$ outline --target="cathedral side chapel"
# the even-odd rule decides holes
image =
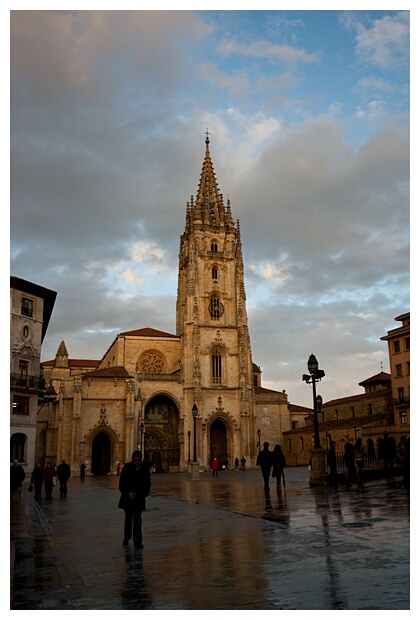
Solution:
[[[287,393],[261,388],[261,371],[252,361],[247,314],[242,251],[239,221],[234,223],[229,199],[226,204],[219,190],[211,158],[208,134],[205,143],[205,155],[197,193],[187,204],[185,229],[180,239],[178,285],[176,309],[176,335],[147,327],[118,334],[101,361],[70,359],[65,343],[61,342],[55,360],[42,363],[46,384],[57,393],[56,401],[42,407],[38,415],[37,458],[57,462],[64,458],[76,474],[84,461],[89,472],[98,475],[116,472],[117,465],[130,460],[133,449],[140,447],[158,471],[177,472],[187,471],[193,458],[194,446],[201,469],[208,470],[215,455],[221,463],[228,460],[231,467],[236,457],[245,457],[249,466],[255,466],[256,456],[263,442],[282,443],[282,433],[302,424],[308,410],[289,412]],[[195,420],[192,413],[194,405],[198,411]]]

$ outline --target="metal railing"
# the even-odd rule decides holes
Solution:
[[[45,379],[41,376],[22,375],[18,373],[10,373],[10,387],[16,389],[24,389],[45,390]]]
[[[364,464],[363,466],[365,470],[369,470],[382,469],[384,466],[384,459],[380,456],[378,448],[375,451],[364,457]],[[346,467],[344,461],[344,452],[336,453],[337,469],[338,472],[346,472]]]

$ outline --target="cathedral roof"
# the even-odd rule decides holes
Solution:
[[[161,331],[148,327],[135,330],[120,333],[119,335],[124,336],[152,337],[155,338],[179,338],[176,335]]]
[[[100,360],[83,359],[79,359],[69,358],[68,363],[68,367],[72,368],[73,367],[95,367],[99,365]],[[40,363],[42,367],[51,367],[55,366],[56,359],[45,361]]]
[[[123,366],[113,366],[115,367],[110,367],[93,371],[92,372],[84,373],[84,377],[107,377],[116,378],[114,377],[122,378],[126,378],[133,377],[128,372]]]

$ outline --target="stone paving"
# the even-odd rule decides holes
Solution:
[[[21,504],[11,506],[11,610],[137,610],[410,610],[410,495],[403,487],[401,477],[367,481],[363,487],[313,488],[308,485],[308,471],[303,468],[285,468],[286,487],[278,494],[273,482],[270,497],[264,496],[260,471],[219,472],[218,479],[205,471],[196,482],[187,474],[152,474],[152,489],[143,518],[144,550],[122,547],[124,512],[118,509],[118,477],[71,478],[67,498],[60,498],[56,489],[52,500],[35,501],[27,489],[23,491]]]

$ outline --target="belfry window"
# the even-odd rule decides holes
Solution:
[[[220,349],[215,349],[211,357],[212,367],[212,383],[222,384],[222,355]]]
[[[218,278],[218,270],[217,266],[213,266],[212,269],[212,278],[213,280],[217,280]]]
[[[213,242],[211,244],[211,252],[217,252],[218,250],[218,248],[217,243]]]
[[[212,320],[216,320],[220,318],[222,315],[224,311],[224,307],[217,294],[213,294],[210,298],[209,310],[210,314]]]

